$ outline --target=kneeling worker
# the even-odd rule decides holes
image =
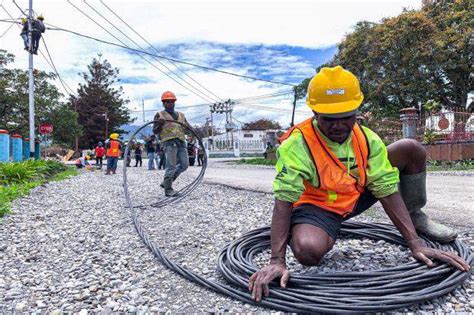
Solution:
[[[155,122],[153,128],[153,132],[160,135],[161,143],[161,149],[164,150],[166,162],[164,180],[160,185],[165,191],[165,196],[176,196],[177,192],[173,190],[172,185],[173,181],[183,172],[188,168],[189,163],[187,149],[185,141],[186,139],[186,128],[179,124],[171,122],[176,121],[189,127],[190,127],[183,113],[175,111],[176,96],[173,92],[167,91],[162,94],[161,98],[164,108],[164,110],[157,113],[154,118]]]
[[[431,220],[421,209],[426,204],[426,151],[417,141],[405,139],[396,142],[386,147],[378,136],[371,130],[356,124],[356,111],[364,99],[357,78],[350,72],[339,66],[334,68],[324,68],[309,82],[307,103],[316,115],[289,130],[282,138],[283,142],[278,150],[277,175],[274,182],[275,203],[271,227],[271,263],[249,277],[249,286],[253,299],[260,302],[262,295],[269,296],[268,284],[277,277],[281,277],[280,284],[284,288],[289,278],[285,257],[288,242],[296,258],[301,264],[309,266],[317,265],[334,244],[339,234],[342,222],[361,213],[379,200],[389,217],[406,241],[414,258],[431,266],[433,258],[444,261],[461,270],[468,271],[471,267],[456,254],[427,247],[417,233],[423,234],[433,241],[450,242],[456,238],[456,233],[449,228]]]

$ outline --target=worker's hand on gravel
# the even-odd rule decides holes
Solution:
[[[274,279],[281,276],[280,285],[281,287],[286,288],[287,283],[290,275],[285,263],[280,261],[276,262],[272,262],[268,265],[264,267],[254,274],[249,278],[249,284],[248,288],[252,293],[252,297],[256,302],[260,302],[262,298],[262,292],[266,298],[269,296],[269,288],[268,284]]]
[[[414,245],[410,246],[412,253],[413,257],[419,261],[424,262],[428,267],[432,267],[433,263],[432,259],[436,259],[444,262],[449,264],[454,267],[462,271],[466,271],[466,272],[470,270],[470,265],[455,253],[443,251],[425,246],[423,243],[419,245]]]

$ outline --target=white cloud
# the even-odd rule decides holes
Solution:
[[[290,1],[252,0],[230,1],[144,1],[104,1],[165,55],[171,54],[187,61],[205,65],[213,64],[217,61],[223,70],[249,75],[259,75],[275,80],[290,80],[295,82],[314,73],[314,64],[301,56],[276,50],[274,45],[282,45],[314,48],[330,46],[340,41],[346,33],[350,32],[354,24],[361,20],[378,21],[384,17],[398,15],[405,7],[418,8],[421,1],[408,0],[386,1]],[[130,109],[141,109],[141,99],[145,98],[145,109],[161,108],[159,97],[164,90],[174,90],[179,97],[178,105],[200,104],[216,98],[205,91],[206,97],[199,97],[179,85],[140,58],[121,49],[85,39],[64,32],[48,30],[44,36],[55,63],[65,81],[74,89],[82,79],[77,73],[85,71],[90,61],[100,53],[116,67],[120,68],[120,78],[143,78],[146,82],[138,84],[123,83],[125,94],[131,101]],[[193,78],[222,98],[239,98],[272,93],[285,87],[247,80],[186,66],[180,66]],[[65,1],[34,1],[35,12],[44,14],[47,23],[111,41],[116,41]],[[27,55],[22,49],[19,29],[15,28],[0,39],[0,48],[16,54],[16,62],[10,66],[27,69]],[[236,108],[235,116],[240,115],[243,121],[264,117],[275,119],[286,125],[290,118],[283,113]],[[138,41],[137,37],[114,17],[98,0],[87,1],[102,12],[118,27]],[[112,31],[113,29],[97,16],[80,1],[73,0],[74,3]],[[9,0],[1,3],[15,18],[20,16],[18,9]],[[185,110],[190,118],[206,115],[205,107]],[[35,68],[47,71],[52,71],[39,55],[35,60]],[[291,99],[273,101],[272,106],[291,109]],[[256,60],[247,64],[237,60],[241,55]],[[17,0],[20,7],[27,8],[28,0]],[[5,11],[0,8],[0,19],[9,18]],[[0,35],[9,25],[0,23]],[[261,49],[251,51],[247,48],[262,45]],[[168,73],[164,67],[154,62],[157,67]],[[174,46],[178,51],[166,51]],[[147,113],[147,119],[152,119],[152,113]],[[141,113],[137,112],[133,115],[141,118]],[[296,118],[304,118],[304,114],[298,114]],[[194,122],[204,121],[203,116]]]

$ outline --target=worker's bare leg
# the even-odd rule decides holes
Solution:
[[[387,147],[388,157],[392,165],[398,168],[400,175],[400,183],[399,190],[406,205],[414,224],[418,232],[425,235],[432,240],[442,242],[449,242],[454,240],[457,235],[455,231],[448,227],[433,221],[421,210],[426,205],[426,160],[427,156],[425,148],[417,141],[409,139],[403,139],[392,144]]]
[[[309,224],[297,224],[292,227],[291,232],[291,237],[290,246],[297,260],[303,265],[310,266],[317,266],[324,256],[333,246],[335,242],[323,229]]]

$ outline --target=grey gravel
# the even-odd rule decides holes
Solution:
[[[122,175],[106,176],[100,172],[84,171],[77,177],[61,182],[55,182],[35,188],[30,196],[14,201],[13,214],[7,216],[1,221],[0,242],[0,313],[22,312],[59,314],[64,312],[82,314],[101,312],[106,314],[113,312],[141,314],[159,312],[183,313],[196,312],[242,313],[272,311],[254,305],[243,303],[215,293],[191,283],[163,267],[142,243],[133,227],[127,211],[123,209]],[[140,220],[152,238],[172,260],[196,272],[218,281],[224,281],[215,268],[218,252],[229,242],[247,231],[270,223],[273,198],[271,194],[232,189],[224,186],[203,184],[182,203],[159,209],[146,206],[140,212]],[[390,267],[411,261],[411,256],[405,248],[388,244],[382,241],[344,239],[339,241],[318,267],[306,268],[296,262],[289,250],[288,255],[289,268],[296,273],[314,273],[346,270],[361,271]],[[472,312],[474,305],[472,295],[474,282],[472,274],[468,281],[453,292],[437,299],[398,311],[403,313],[450,312]],[[130,190],[134,205],[148,205],[163,197],[159,186],[164,171],[148,171],[144,168],[132,168],[128,169]],[[356,219],[363,221],[387,221],[386,215],[370,211]],[[461,230],[461,239],[474,246],[474,231]],[[261,266],[268,262],[269,250],[256,256],[255,263]],[[193,179],[186,175],[178,179],[177,186],[182,187]]]

